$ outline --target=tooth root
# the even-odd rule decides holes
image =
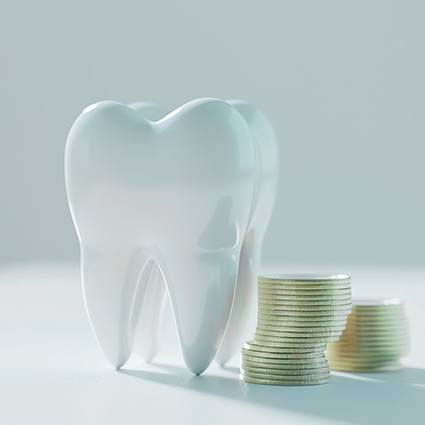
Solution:
[[[169,289],[170,299],[185,364],[194,374],[200,374],[209,366],[215,355],[224,333],[230,313],[234,295],[237,269],[237,260],[235,255],[221,251],[216,253],[199,253],[183,257],[179,251],[172,262],[167,260],[166,264],[171,264],[166,275],[166,281]],[[173,278],[172,282],[169,277]]]
[[[154,263],[148,276],[146,273],[148,280],[144,300],[139,307],[135,307],[135,311],[141,310],[135,334],[135,338],[134,351],[147,362],[151,361],[158,352],[159,338],[164,312],[167,296],[165,284],[161,273],[157,265]]]
[[[158,350],[160,333],[162,324],[167,297],[165,283],[159,268],[154,263],[148,278],[145,299],[143,304],[134,309],[137,311],[140,307],[140,315],[135,332],[135,336],[134,351],[144,360],[148,362],[154,358]],[[153,121],[157,121],[164,117],[167,111],[158,105],[148,102],[136,102],[128,105],[143,117]]]
[[[236,290],[230,318],[222,343],[214,359],[221,365],[226,364],[240,349],[244,342],[248,339],[252,330],[253,321],[256,304],[256,282],[260,259],[260,254],[254,231],[250,230],[246,236],[240,253],[239,268]],[[158,268],[155,268],[146,291],[145,301],[140,316],[139,324],[136,333],[135,351],[148,362],[157,354],[161,323],[163,318],[167,297],[166,289]]]
[[[131,353],[133,334],[130,326],[134,308],[133,308],[137,289],[139,297],[143,298],[144,289],[143,284],[144,279],[140,279],[141,283],[138,288],[139,275],[144,269],[147,263],[147,257],[134,250],[97,250],[84,247],[82,251],[82,272],[84,297],[91,324],[99,344],[107,359],[114,368],[119,369],[128,359]]]

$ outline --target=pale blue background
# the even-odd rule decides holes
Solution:
[[[78,246],[65,200],[63,176],[63,151],[68,128],[84,106],[102,99],[114,99],[123,101],[150,100],[172,107],[196,97],[244,98],[262,106],[274,124],[280,145],[282,166],[277,204],[264,249],[264,259],[270,261],[319,263],[424,264],[425,215],[424,118],[425,107],[424,2],[418,1],[212,1],[34,1],[0,0],[0,261],[78,259]]]

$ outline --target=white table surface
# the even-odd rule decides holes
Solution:
[[[355,374],[333,373],[331,384],[309,387],[282,387],[247,385],[238,379],[238,357],[225,370],[213,365],[199,378],[184,370],[170,316],[164,326],[164,342],[158,357],[151,366],[134,359],[120,372],[109,369],[96,343],[85,315],[77,266],[61,265],[18,265],[0,268],[0,425],[29,424],[102,424],[106,425],[143,424],[311,424],[340,423],[363,424],[425,424],[425,269],[364,269],[351,267],[328,271],[346,272],[352,274],[354,296],[398,296],[406,300],[411,332],[411,352],[404,360],[405,368],[398,372],[375,374]],[[273,266],[267,270],[298,271],[324,271],[318,268]]]

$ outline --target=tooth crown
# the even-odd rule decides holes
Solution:
[[[85,301],[91,322],[100,345],[111,363],[118,368],[129,358],[133,344],[133,333],[153,267],[157,267],[167,286],[185,362],[194,373],[201,373],[211,362],[220,343],[228,321],[234,296],[240,252],[249,220],[254,196],[255,162],[255,148],[248,125],[239,113],[226,102],[210,99],[200,99],[184,105],[158,121],[151,122],[129,106],[114,102],[101,102],[86,108],[73,125],[68,138],[65,157],[65,172],[68,200],[81,246],[82,275]]]
[[[119,241],[125,243],[138,237],[144,244],[158,242],[158,233],[184,233],[186,239],[191,238],[195,244],[209,222],[211,213],[228,204],[229,224],[244,229],[247,221],[246,213],[239,219],[240,202],[252,193],[252,178],[254,166],[254,155],[246,125],[234,111],[223,102],[210,100],[191,102],[158,123],[152,123],[144,119],[129,107],[118,103],[102,102],[79,117],[70,132],[66,154],[66,172],[69,198],[77,229],[83,235],[83,245],[93,240],[97,246],[100,239],[111,239],[114,245]],[[154,229],[148,233],[138,234],[139,222],[162,221],[164,215],[166,228]],[[175,226],[166,209],[171,203],[174,207],[172,214],[175,219],[191,218],[186,226]],[[217,244],[217,249],[223,248],[216,234],[210,236]],[[123,225],[123,221],[137,223],[136,227]],[[118,223],[122,225],[111,227],[105,233],[105,226]],[[194,206],[200,214],[192,214]],[[228,230],[217,227],[218,233]],[[92,216],[91,211],[96,214],[96,219]],[[177,190],[173,193],[170,186]]]

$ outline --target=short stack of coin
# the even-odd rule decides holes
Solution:
[[[246,343],[241,351],[241,376],[245,382],[258,384],[281,385],[311,385],[329,382],[330,373],[325,354],[327,343],[338,339],[345,328],[347,317],[351,311],[351,278],[346,275],[269,275],[258,277],[258,314],[256,332],[253,340]]]
[[[353,300],[353,310],[348,319],[346,329],[338,342],[329,343],[327,354],[331,369],[340,371],[361,372],[374,372],[394,370],[401,368],[400,358],[408,352],[408,335],[407,320],[405,316],[403,303],[395,298],[386,300]]]

